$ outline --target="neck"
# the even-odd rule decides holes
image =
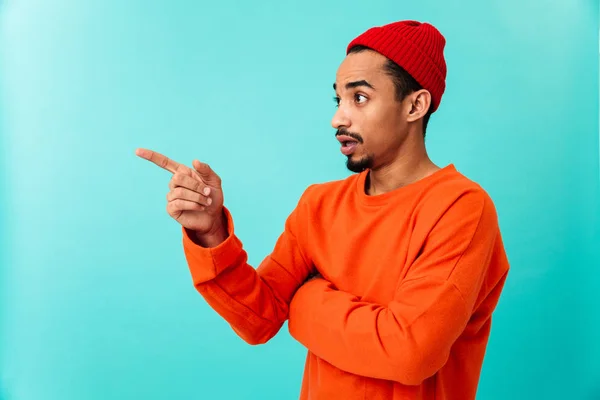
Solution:
[[[415,140],[416,134],[410,134],[407,138],[391,161],[375,168],[371,169],[367,178],[366,187],[366,192],[370,195],[376,195],[385,193],[413,183],[430,175],[441,169],[431,161],[427,153],[422,136]]]

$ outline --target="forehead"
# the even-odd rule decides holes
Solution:
[[[374,51],[369,50],[365,50],[360,52],[349,54],[340,65],[336,74],[336,83],[338,88],[343,87],[344,83],[361,80],[366,80],[372,83],[381,80],[384,76],[383,66],[386,61],[386,57]]]

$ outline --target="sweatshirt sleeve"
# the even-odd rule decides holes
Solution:
[[[233,219],[229,210],[224,208],[227,223],[228,237],[224,242],[213,248],[204,248],[195,243],[187,230],[183,228],[183,244],[184,252],[195,288],[213,309],[229,323],[232,328],[242,339],[251,344],[261,344],[267,342],[277,333],[288,316],[289,303],[296,290],[314,270],[312,264],[308,262],[301,243],[304,222],[305,203],[303,197],[286,221],[284,231],[279,237],[272,252],[264,259],[256,269],[248,264],[248,257],[240,239],[235,234]]]
[[[450,349],[468,323],[488,267],[498,232],[495,211],[491,202],[486,196],[476,192],[462,196],[447,210],[432,229],[424,245],[422,253],[412,265],[407,275],[398,286],[393,300],[385,306],[364,301],[358,296],[338,290],[333,284],[321,278],[311,280],[299,289],[291,303],[288,327],[291,335],[316,355],[340,369],[358,375],[395,381],[408,385],[417,385],[440,369],[449,357]]]

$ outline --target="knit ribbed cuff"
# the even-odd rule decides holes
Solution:
[[[223,208],[227,221],[227,230],[228,236],[224,241],[215,247],[209,248],[203,247],[194,242],[191,236],[193,233],[182,227],[184,252],[193,281],[195,285],[201,283],[211,280],[218,276],[222,271],[239,263],[244,255],[241,241],[235,236],[233,220],[229,210],[224,207]]]

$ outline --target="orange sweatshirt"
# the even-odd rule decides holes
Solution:
[[[251,344],[265,343],[276,334],[287,319],[290,334],[308,349],[300,399],[323,400],[404,400],[413,399],[474,400],[490,329],[492,313],[496,306],[509,269],[492,200],[482,188],[449,165],[424,179],[382,195],[368,196],[364,189],[368,171],[337,181],[312,185],[303,194],[297,206],[286,221],[284,230],[271,253],[255,269],[247,263],[247,255],[234,231],[232,216],[226,208],[229,237],[216,248],[204,248],[194,243],[187,231],[183,229],[183,246],[195,287],[206,300],[232,327],[239,336]]]

